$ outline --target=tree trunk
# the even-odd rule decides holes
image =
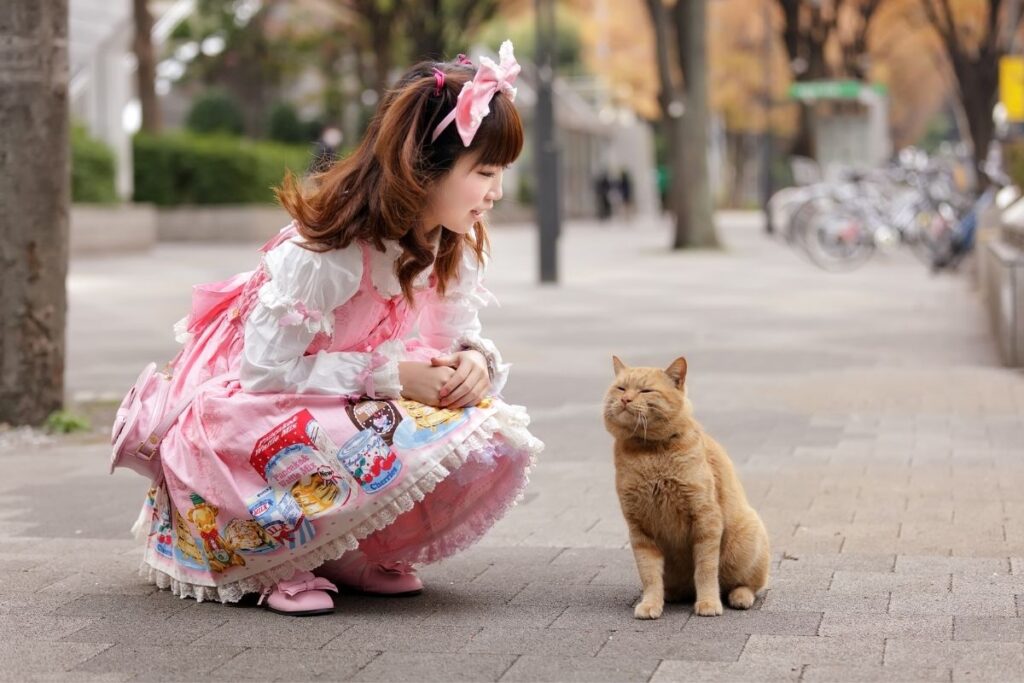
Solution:
[[[63,404],[66,306],[65,282],[68,258],[69,152],[67,87],[68,75],[67,33],[68,0],[7,0],[0,16],[0,72],[0,184],[0,197],[4,203],[0,216],[0,358],[0,422],[15,424],[38,424]]]
[[[666,209],[671,213],[675,227],[674,234],[674,243],[677,239],[680,231],[685,231],[687,225],[684,204],[681,200],[687,192],[684,175],[682,171],[685,158],[682,142],[683,137],[682,128],[683,123],[681,110],[684,98],[673,77],[671,66],[672,41],[669,34],[670,17],[662,0],[646,0],[648,11],[655,34],[655,45],[660,89],[658,98],[662,113],[662,128],[666,143],[667,162],[670,173],[670,182],[667,194]]]
[[[441,4],[441,0],[420,0],[408,6],[410,35],[412,42],[411,62],[415,63],[424,60],[439,61],[448,55],[444,55],[445,44],[444,35],[444,23],[445,18]]]
[[[155,55],[151,37],[153,25],[153,20],[148,8],[148,0],[133,0],[133,9],[135,29],[134,48],[137,65],[136,78],[137,92],[141,105],[141,130],[153,134],[159,133],[162,127],[162,119],[155,87]]]
[[[973,150],[973,161],[977,170],[983,169],[994,133],[993,109],[997,101],[998,89],[998,58],[986,58],[984,54],[972,62],[961,59],[953,59],[953,69],[956,77],[960,95],[959,99],[969,129]],[[979,175],[979,185],[984,186],[988,181]]]
[[[391,56],[393,35],[392,37],[391,21],[378,21],[371,28],[371,39],[374,59],[375,88],[380,98],[383,98],[390,84],[390,72],[392,63]]]
[[[708,0],[678,0],[673,12],[679,46],[679,58],[685,81],[685,112],[683,118],[681,146],[690,155],[681,168],[686,190],[681,198],[683,225],[678,222],[673,244],[674,249],[693,247],[717,247],[718,241],[714,223],[707,154],[708,150],[709,104],[707,74],[706,12]]]

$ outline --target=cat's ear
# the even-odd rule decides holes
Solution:
[[[685,358],[680,356],[665,370],[666,374],[673,380],[677,388],[682,388],[685,382],[687,370],[687,362]]]
[[[624,363],[616,356],[613,355],[612,359],[614,371],[616,375],[622,372],[626,367]]]

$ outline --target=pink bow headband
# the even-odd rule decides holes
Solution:
[[[474,78],[466,83],[458,96],[455,107],[435,128],[430,142],[436,141],[443,131],[454,121],[462,141],[466,147],[470,145],[484,117],[490,113],[490,101],[496,93],[504,91],[513,102],[516,95],[516,89],[512,86],[522,69],[513,55],[513,47],[511,41],[507,40],[500,45],[498,65],[488,57],[480,57],[480,65]]]

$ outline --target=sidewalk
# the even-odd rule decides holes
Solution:
[[[1,680],[495,680],[510,681],[1011,680],[1024,669],[1024,377],[999,367],[983,311],[961,277],[933,278],[908,255],[876,260],[852,274],[823,273],[764,236],[752,215],[722,214],[719,221],[727,250],[669,254],[666,225],[569,225],[561,242],[562,286],[535,286],[535,234],[528,229],[496,229],[490,285],[504,306],[484,313],[485,330],[515,364],[507,398],[530,407],[534,433],[548,444],[525,500],[478,547],[422,573],[428,588],[421,597],[399,600],[341,597],[334,617],[289,620],[258,609],[179,600],[142,583],[135,573],[139,555],[128,533],[147,484],[130,471],[106,476],[107,447],[98,439],[71,438],[44,444],[0,447],[0,675]],[[729,450],[752,501],[771,531],[775,561],[770,589],[749,613],[728,610],[719,619],[691,617],[689,605],[674,605],[655,623],[631,618],[639,585],[614,492],[610,444],[599,417],[613,352],[628,363],[665,365],[682,353],[689,359],[689,389],[699,418]],[[186,310],[190,284],[254,267],[255,247],[161,246],[147,257],[77,260],[71,267],[68,385],[78,398],[92,399],[121,393],[146,361],[167,358],[176,349],[169,328]]]

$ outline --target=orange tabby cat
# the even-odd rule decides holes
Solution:
[[[768,581],[770,554],[765,526],[749,504],[725,450],[705,432],[692,415],[692,407],[685,391],[686,361],[681,356],[666,369],[627,366],[613,356],[616,378],[605,397],[603,421],[615,440],[616,487],[643,589],[642,599],[633,612],[638,619],[660,618],[665,600],[695,600],[694,612],[705,617],[723,614],[721,595],[726,594],[730,607],[747,610]]]

